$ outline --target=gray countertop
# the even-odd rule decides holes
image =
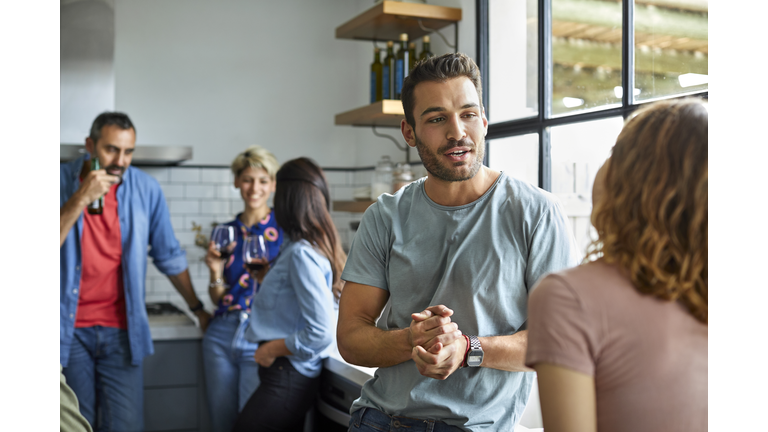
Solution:
[[[197,325],[197,321],[191,313],[186,310],[186,306],[182,307],[176,306],[183,311],[185,315],[149,315],[148,318],[151,336],[153,341],[191,339],[201,339],[203,335],[201,330]]]

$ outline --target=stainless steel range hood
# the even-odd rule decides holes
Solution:
[[[192,147],[186,146],[162,146],[136,145],[133,155],[132,165],[139,166],[166,166],[177,165],[184,161],[192,159],[193,155]],[[84,144],[60,144],[60,161],[65,162],[75,159],[86,152]]]

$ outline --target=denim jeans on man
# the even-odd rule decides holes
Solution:
[[[212,432],[230,432],[240,411],[259,385],[259,367],[254,358],[254,352],[258,348],[258,344],[245,340],[244,334],[249,322],[247,313],[243,311],[234,311],[215,317],[210,323],[202,342],[205,380],[206,380],[207,396]]]
[[[67,383],[77,395],[81,413],[92,426],[95,431],[130,431],[135,432],[143,430],[143,382],[142,363],[133,366],[127,331],[109,327],[95,326],[84,328],[76,328],[71,346],[68,364],[63,370]]]
[[[463,432],[461,428],[449,425],[438,420],[430,420],[420,419],[398,416],[391,416],[372,408],[364,407],[352,413],[350,420],[349,432],[442,432]]]

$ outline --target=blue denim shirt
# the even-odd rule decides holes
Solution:
[[[158,270],[167,275],[176,275],[187,269],[186,253],[181,249],[174,235],[165,198],[157,181],[146,173],[129,166],[124,173],[122,183],[117,189],[118,212],[122,243],[122,263],[128,331],[132,363],[137,366],[145,356],[153,353],[153,349],[145,303],[145,286],[148,246],[149,254]],[[83,228],[83,218],[82,213],[60,249],[60,364],[67,366],[73,334],[79,297],[82,261],[80,240]],[[79,175],[86,156],[60,165],[60,208],[64,205],[79,187]]]
[[[283,339],[289,351],[294,354],[287,357],[293,366],[302,374],[311,378],[319,376],[322,369],[322,360],[328,356],[326,351],[332,343],[335,330],[335,313],[332,289],[332,268],[329,260],[306,241],[293,242],[286,238],[281,248],[281,252],[263,280],[259,290],[255,295],[246,337],[255,342]]]

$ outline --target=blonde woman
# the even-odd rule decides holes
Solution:
[[[254,354],[259,345],[246,339],[244,333],[249,323],[253,296],[259,285],[245,269],[242,257],[244,238],[249,235],[263,235],[270,257],[276,257],[283,239],[283,234],[268,203],[269,196],[276,190],[275,176],[279,167],[277,160],[270,152],[259,146],[252,146],[235,158],[231,165],[235,187],[239,189],[245,209],[232,221],[225,224],[235,228],[235,247],[225,262],[211,241],[205,260],[210,272],[209,294],[217,308],[203,339],[203,359],[212,431],[231,431],[238,414],[259,385],[258,365],[254,360]]]
[[[599,236],[588,252],[589,263],[543,278],[529,299],[529,331],[526,364],[537,370],[544,427],[547,432],[582,431],[707,431],[708,270],[707,261],[708,235],[707,199],[708,172],[708,116],[706,104],[695,98],[658,102],[639,109],[625,125],[607,162],[598,172],[594,183],[592,221]]]

